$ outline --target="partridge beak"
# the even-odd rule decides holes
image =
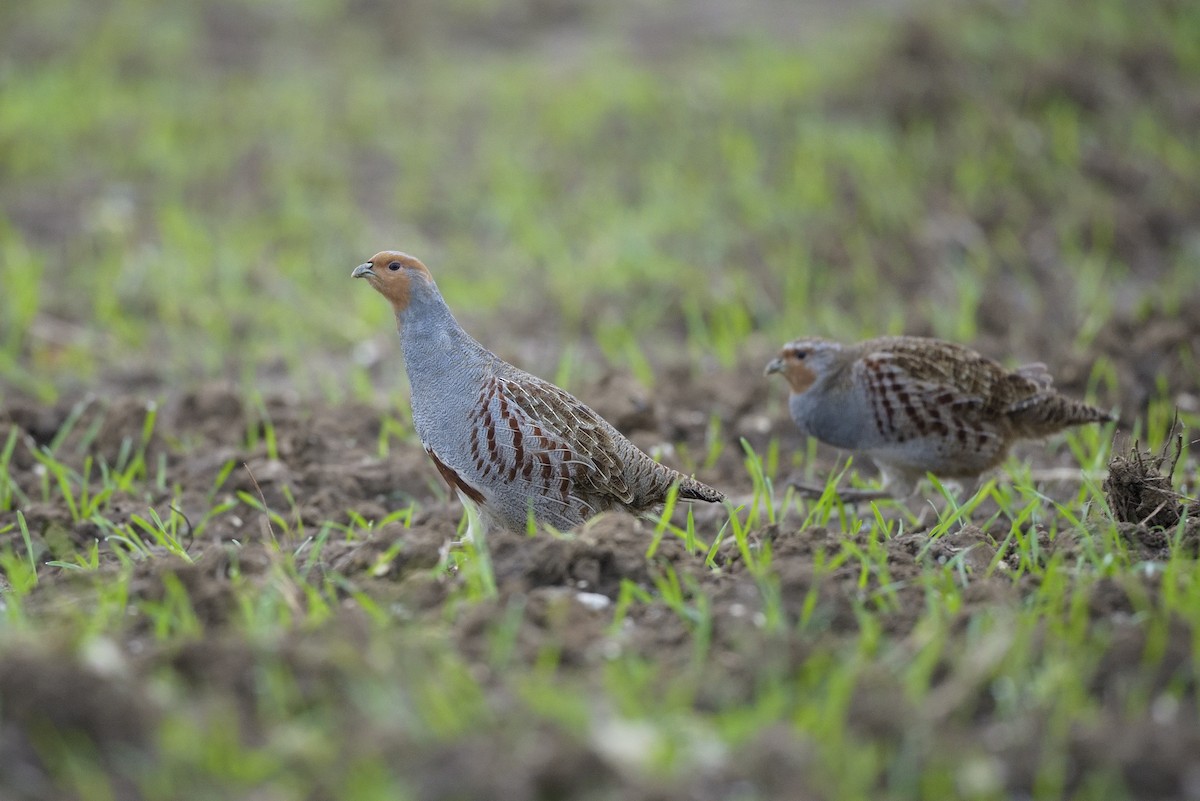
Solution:
[[[369,262],[360,265],[355,268],[352,273],[352,278],[358,278],[367,277],[376,278],[377,274],[372,269],[373,265]]]
[[[783,359],[778,357],[768,363],[763,374],[768,376],[772,374],[782,372],[785,366]]]

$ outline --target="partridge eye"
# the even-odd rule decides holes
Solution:
[[[402,266],[400,262],[396,261],[393,261],[388,264],[388,270],[393,271],[398,271]]]
[[[798,349],[793,352],[794,357],[800,360],[804,360],[808,355],[808,351],[804,349]]]

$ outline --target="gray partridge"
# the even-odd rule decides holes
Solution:
[[[468,509],[475,508],[485,529],[491,522],[513,531],[525,531],[530,520],[564,531],[601,512],[618,507],[638,514],[663,504],[672,485],[678,485],[678,498],[720,503],[725,496],[710,487],[654,461],[595,412],[566,391],[505,362],[473,339],[455,320],[426,266],[413,256],[385,250],[352,271],[353,277],[364,278],[393,305],[410,385],[414,428],[440,474]]]
[[[766,367],[766,374],[781,373],[790,385],[789,411],[802,432],[830,445],[871,457],[882,471],[884,492],[841,493],[856,499],[910,495],[926,472],[948,478],[973,479],[1001,462],[1015,440],[1043,438],[1073,425],[1113,420],[1110,413],[1057,393],[1043,364],[1031,364],[1012,371],[966,347],[936,339],[903,336],[878,338],[849,346],[822,338],[804,338],[788,343]]]

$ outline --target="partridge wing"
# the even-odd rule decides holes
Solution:
[[[621,435],[596,413],[573,396],[556,386],[511,367],[506,373],[495,378],[497,406],[509,435],[504,438],[510,446],[508,475],[545,483],[550,491],[567,499],[573,496],[589,505],[604,508],[608,503],[593,504],[587,499],[604,499],[625,504],[632,502],[633,494],[624,477],[620,445]]]
[[[892,349],[868,352],[854,364],[855,380],[865,386],[876,428],[888,441],[899,444],[919,438],[939,438],[950,444],[982,451],[993,451],[1003,447],[1003,441],[988,420],[988,383],[975,371],[954,372],[922,354]]]
[[[976,410],[984,420],[995,419],[1014,410],[1038,403],[1053,393],[1050,377],[1043,364],[1026,365],[1013,372],[969,348],[942,340],[902,337],[879,340],[882,345],[869,351],[868,356],[890,359],[936,406],[948,405],[965,411]]]

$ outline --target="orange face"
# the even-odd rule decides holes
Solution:
[[[778,356],[769,363],[765,370],[765,374],[781,373],[790,386],[793,393],[801,393],[807,390],[815,382],[817,374],[807,363],[812,351],[801,341],[785,345],[781,350]]]
[[[352,273],[352,277],[365,279],[381,294],[390,301],[397,312],[407,308],[410,298],[412,280],[423,280],[432,282],[432,277],[428,269],[416,258],[398,251],[384,251],[375,255],[367,262],[358,266]]]

